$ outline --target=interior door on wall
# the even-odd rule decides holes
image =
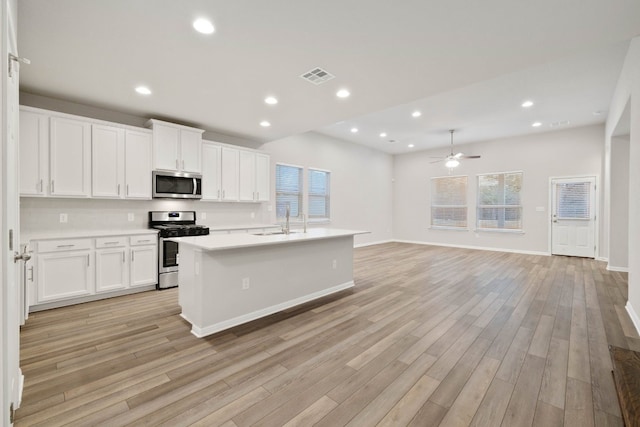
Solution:
[[[551,184],[552,198],[552,254],[593,258],[595,257],[595,246],[596,212],[595,207],[596,195],[596,177],[578,177],[572,178],[553,179]]]

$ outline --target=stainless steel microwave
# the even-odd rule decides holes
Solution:
[[[153,171],[152,175],[153,177],[153,198],[171,198],[198,199],[202,198],[202,187],[201,189],[202,177],[200,174],[163,171]]]

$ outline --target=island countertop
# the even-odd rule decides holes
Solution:
[[[289,234],[270,234],[266,235],[246,234],[213,235],[172,238],[170,240],[204,250],[209,251],[215,251],[232,249],[261,246],[284,244],[316,240],[350,236],[370,233],[367,231],[321,228],[313,228],[304,233],[300,230],[294,230]]]

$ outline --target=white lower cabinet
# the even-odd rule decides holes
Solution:
[[[52,303],[61,303],[56,305],[76,304],[78,298],[94,297],[92,299],[108,297],[110,293],[157,284],[157,236],[153,234],[139,234],[141,235],[54,240],[33,240],[33,247],[35,248],[33,262],[35,270],[31,276],[35,282],[36,298],[30,302],[36,305]]]
[[[90,295],[94,293],[93,280],[93,270],[91,261],[92,251],[88,250],[81,250],[77,251],[63,251],[38,255],[37,266],[37,297],[38,303],[42,303]]]
[[[131,247],[130,287],[157,284],[158,261],[157,260],[157,245],[147,245],[143,246]]]

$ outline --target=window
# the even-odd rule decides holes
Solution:
[[[558,219],[591,219],[591,212],[590,199],[591,182],[563,183],[556,184],[556,202],[557,210],[556,214]]]
[[[308,209],[309,219],[330,219],[330,172],[321,170],[309,169],[308,196],[309,200]]]
[[[431,183],[431,226],[435,228],[441,227],[446,228],[467,228],[467,176],[455,176],[453,177],[442,177],[432,178]]]
[[[283,219],[286,215],[286,209],[288,205],[290,209],[290,217],[299,217],[302,212],[302,168],[288,165],[276,164],[276,216]]]
[[[505,173],[478,175],[477,230],[509,230],[522,231],[522,209],[521,196],[522,180],[523,176],[522,172],[515,172],[511,173]]]

